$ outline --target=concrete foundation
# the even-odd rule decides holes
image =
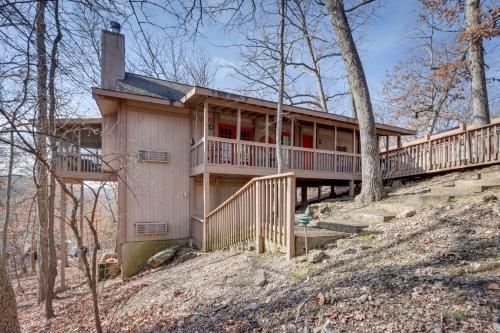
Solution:
[[[149,258],[158,252],[172,245],[183,245],[187,244],[188,240],[184,239],[182,240],[162,240],[154,241],[132,242],[123,244],[121,250],[122,257],[121,270],[121,278],[127,278],[135,274],[146,267]]]

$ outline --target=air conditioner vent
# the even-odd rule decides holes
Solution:
[[[165,222],[139,222],[135,223],[135,233],[138,235],[154,235],[167,233],[167,223]]]
[[[138,150],[138,158],[140,161],[149,162],[160,162],[165,163],[169,162],[169,156],[168,152],[162,151]]]

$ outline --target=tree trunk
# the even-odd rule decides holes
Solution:
[[[47,53],[45,44],[46,32],[45,13],[47,1],[39,1],[37,5],[37,10],[35,19],[36,39],[36,49],[38,61],[37,84],[37,137],[36,139],[38,160],[36,166],[36,180],[38,188],[37,195],[37,205],[39,228],[39,254],[37,258],[39,265],[38,276],[39,286],[38,301],[40,302],[46,299],[46,291],[48,286],[49,264],[48,223],[48,175],[46,167],[39,160],[47,160],[47,136],[48,132],[47,115]],[[48,319],[53,316],[53,311],[51,302],[45,304],[45,314]]]
[[[280,46],[279,54],[280,58],[279,79],[279,83],[278,102],[276,120],[276,150],[277,172],[278,174],[283,173],[283,162],[282,139],[282,128],[283,110],[285,75],[285,65],[284,42],[285,37],[284,33],[285,29],[285,12],[286,8],[285,3],[286,0],[280,0],[280,15],[279,38],[279,48]]]
[[[359,124],[361,147],[362,179],[362,191],[356,199],[358,203],[365,204],[379,200],[382,196],[382,180],[380,170],[380,165],[379,148],[377,140],[375,124],[369,92],[364,72],[344,9],[342,0],[326,0],[326,4],[330,15],[330,19],[334,30],[347,73],[350,90],[352,94]]]
[[[490,116],[488,102],[487,89],[485,73],[484,54],[482,38],[478,31],[480,27],[481,13],[480,4],[480,0],[466,0],[466,13],[467,29],[469,41],[469,46],[468,50],[469,58],[469,66],[472,80],[471,85],[472,92],[471,93],[472,101],[473,123],[479,125],[486,125],[490,123]]]
[[[0,265],[4,265],[6,268],[7,259],[7,255],[8,229],[10,221],[11,205],[12,183],[12,176],[14,160],[15,151],[14,146],[14,130],[12,129],[10,133],[10,140],[8,169],[7,180],[6,196],[5,209],[5,216],[3,228],[2,239],[1,260]],[[15,114],[13,118],[15,122]]]
[[[21,332],[18,317],[16,301],[14,292],[8,277],[5,266],[2,262],[0,265],[0,332],[5,332],[14,333]]]
[[[53,41],[50,58],[50,67],[48,84],[49,102],[49,129],[50,137],[49,137],[51,157],[49,163],[52,170],[50,173],[50,179],[48,203],[48,241],[49,257],[48,264],[49,268],[47,281],[46,296],[45,300],[46,304],[46,316],[53,315],[53,310],[47,312],[47,309],[52,309],[52,301],[54,298],[54,293],[55,281],[57,273],[57,258],[54,235],[55,217],[56,178],[54,172],[56,165],[56,157],[57,153],[55,117],[56,117],[56,107],[55,78],[58,65],[57,61],[58,45],[62,37],[59,19],[59,0],[54,0],[54,14],[56,29],[57,33]]]

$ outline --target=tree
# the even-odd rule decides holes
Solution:
[[[8,275],[5,268],[5,266],[2,262],[0,265],[0,332],[5,332],[14,333],[21,332],[18,317],[16,301],[13,289],[10,282]]]
[[[466,0],[465,10],[467,26],[466,33],[469,46],[468,50],[469,58],[469,67],[471,75],[471,88],[472,110],[474,116],[473,123],[479,125],[486,125],[490,123],[490,116],[487,91],[485,70],[484,53],[481,30],[481,11],[480,0]]]
[[[339,0],[325,0],[330,18],[347,74],[350,90],[353,97],[360,131],[362,174],[362,189],[360,194],[356,198],[357,203],[366,204],[375,201],[380,200],[382,196],[382,181],[380,169],[379,147],[377,138],[373,111],[366,79],[361,61],[354,41],[349,23],[346,16],[343,1]]]
[[[279,174],[283,172],[283,162],[282,133],[283,113],[283,109],[285,85],[285,71],[286,67],[285,62],[285,27],[286,5],[286,0],[279,0],[279,13],[280,17],[279,32],[279,78],[278,103],[276,113],[276,151],[277,173]]]

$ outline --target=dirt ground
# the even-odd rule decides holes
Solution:
[[[177,262],[152,270],[147,270],[127,281],[116,279],[101,283],[99,287],[101,314],[105,332],[393,332],[499,332],[500,268],[500,189],[453,200],[446,204],[418,209],[416,215],[375,225],[362,233],[332,244],[325,249],[326,258],[316,264],[308,262],[304,255],[288,262],[282,254],[273,253],[257,256],[252,252],[240,250],[220,251],[204,254],[182,263]],[[59,294],[55,304],[56,318],[44,322],[42,307],[36,305],[36,281],[34,276],[22,277],[23,294],[14,281],[22,325],[25,332],[94,332],[90,295],[82,275],[76,267],[69,270],[71,288]],[[455,176],[451,174],[404,185],[398,192],[421,188]],[[337,200],[328,203],[330,215],[354,209],[353,202]]]

